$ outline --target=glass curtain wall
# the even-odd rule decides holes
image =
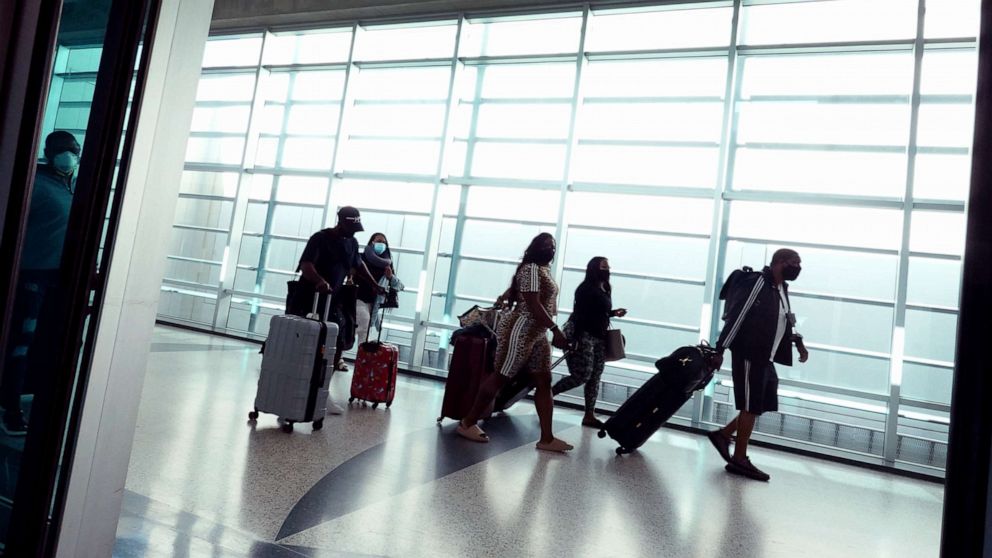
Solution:
[[[618,9],[590,5],[578,10],[523,16],[473,16],[403,25],[366,23],[330,29],[215,37],[208,42],[160,309],[163,321],[262,339],[271,316],[282,312],[286,286],[309,234],[333,223],[338,206],[360,207],[367,232],[386,233],[406,290],[385,321],[384,339],[399,345],[404,368],[444,376],[456,317],[474,304],[489,304],[506,286],[529,239],[545,230],[561,243],[554,271],[562,287],[562,322],[588,259],[600,254],[612,259],[615,305],[632,311],[616,323],[628,339],[628,359],[608,365],[600,394],[602,408],[616,408],[653,372],[653,361],[681,345],[715,338],[722,324],[718,293],[724,277],[743,264],[760,269],[779,246],[795,247],[804,258],[804,274],[791,290],[800,328],[812,353],[809,364],[781,369],[781,412],[762,417],[757,430],[766,440],[939,475],[944,463],[970,157],[978,4],[977,0],[848,0],[773,2],[739,0]],[[732,379],[727,369],[679,412],[675,421],[695,426],[724,421],[733,413]]]

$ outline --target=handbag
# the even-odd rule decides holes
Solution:
[[[608,362],[617,361],[625,358],[625,339],[620,329],[609,329],[606,333],[604,355],[604,360]]]
[[[385,309],[391,309],[399,307],[398,296],[398,290],[394,288],[389,287],[384,299],[384,300],[380,306],[380,308]]]
[[[484,308],[474,304],[474,306],[458,317],[459,325],[464,328],[479,324],[483,325],[492,331],[495,331],[500,311],[494,307]]]

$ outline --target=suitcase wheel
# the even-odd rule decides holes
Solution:
[[[621,446],[615,450],[618,456],[631,453],[633,450],[628,449]]]
[[[606,432],[605,430],[600,430],[597,435],[601,439],[605,438],[607,433]]]
[[[350,397],[348,401],[349,403],[350,404],[354,402],[355,401],[355,397]]]
[[[286,422],[281,425],[281,430],[285,433],[292,433],[294,428],[293,423],[291,422]]]
[[[388,409],[390,408],[392,402],[388,402],[387,404],[386,402],[385,408]]]
[[[372,407],[373,409],[377,409],[379,405],[379,403],[377,402],[375,403],[373,403]]]
[[[249,412],[248,417],[250,421],[254,421],[258,419],[259,415],[258,411],[253,411]]]
[[[313,430],[316,431],[321,430],[323,426],[323,419],[319,419],[313,422]]]
[[[437,425],[440,427],[444,417],[443,416],[439,416],[436,420]]]

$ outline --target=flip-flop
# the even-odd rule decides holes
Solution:
[[[484,443],[490,442],[488,436],[478,425],[473,425],[470,427],[466,427],[460,423],[459,423],[456,429],[457,434],[464,438],[475,442]]]
[[[552,442],[546,443],[538,442],[535,446],[538,450],[555,452],[564,453],[573,449],[575,447],[559,439],[555,438]]]

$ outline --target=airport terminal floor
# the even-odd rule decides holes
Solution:
[[[167,327],[158,327],[151,349],[114,556],[118,558],[157,557],[289,557],[388,556],[473,557],[480,556],[715,557],[934,557],[939,549],[943,485],[763,448],[751,449],[752,460],[773,476],[768,484],[726,474],[721,459],[703,436],[664,428],[637,453],[617,458],[613,444],[580,425],[580,412],[555,408],[556,434],[577,446],[569,455],[549,454],[533,449],[539,433],[533,405],[526,401],[484,424],[493,441],[479,445],[455,436],[453,420],[436,426],[444,384],[402,375],[395,402],[390,410],[352,405],[340,416],[328,416],[320,432],[299,424],[291,435],[281,432],[274,417],[263,415],[254,425],[246,419],[253,402],[260,360],[257,344]],[[337,373],[331,391],[339,402],[345,403],[350,373]]]

